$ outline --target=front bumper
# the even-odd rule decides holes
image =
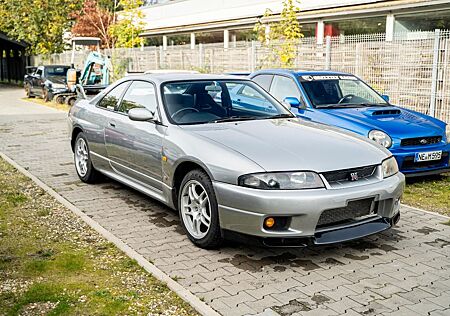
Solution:
[[[450,171],[450,165],[449,161],[450,151],[450,144],[440,144],[425,146],[403,147],[389,149],[397,161],[400,171],[405,174],[406,177],[421,176],[444,173],[445,172]],[[442,160],[421,162],[414,162],[415,153],[426,152],[430,152],[432,151],[442,151]]]
[[[333,243],[363,237],[390,228],[398,217],[400,205],[399,201],[403,193],[405,179],[403,174],[399,173],[386,179],[366,184],[350,187],[335,189],[295,190],[261,190],[249,188],[218,182],[213,183],[218,201],[219,215],[221,228],[227,231],[270,239],[291,238],[305,238],[311,240],[315,244]],[[374,208],[373,213],[363,218],[351,222],[339,223],[335,225],[318,226],[319,220],[323,212],[340,208],[345,208],[350,202],[362,200],[373,197]],[[264,221],[267,216],[285,217],[289,219],[285,227],[275,230],[270,230],[263,227]]]

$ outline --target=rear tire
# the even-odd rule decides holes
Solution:
[[[181,223],[188,237],[196,246],[207,249],[211,249],[219,247],[223,241],[219,220],[218,207],[216,198],[212,183],[209,177],[204,171],[197,169],[188,172],[182,181],[178,195],[178,206]]]
[[[64,104],[64,96],[58,95],[60,96],[56,96],[55,99],[55,101],[56,103],[61,105]]]
[[[74,150],[74,158],[75,166],[77,174],[81,181],[92,184],[97,182],[101,177],[100,173],[95,169],[93,165],[91,160],[89,148],[87,140],[83,132],[80,132],[77,136],[75,141]]]

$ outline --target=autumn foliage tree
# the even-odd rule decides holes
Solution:
[[[112,48],[114,45],[114,39],[110,32],[110,27],[114,21],[114,15],[109,8],[100,6],[96,0],[84,0],[83,8],[80,11],[73,14],[76,21],[71,30],[72,35],[77,36],[82,36],[99,37],[102,42],[102,47],[107,48]]]
[[[301,10],[294,3],[295,0],[283,0],[283,8],[277,22],[269,22],[274,19],[272,12],[267,9],[262,19],[255,25],[254,30],[257,34],[259,40],[275,55],[268,55],[273,59],[277,59],[281,66],[287,68],[293,67],[297,53],[298,46],[303,35],[301,31],[301,26],[297,18],[297,13]],[[270,60],[271,63],[276,60]],[[265,29],[267,25],[269,29]]]
[[[110,28],[110,33],[115,39],[116,47],[125,48],[130,48],[142,45],[144,40],[140,35],[144,28],[145,24],[143,20],[144,16],[142,11],[138,9],[144,4],[144,0],[119,0],[119,5],[122,10],[117,13],[116,21]]]

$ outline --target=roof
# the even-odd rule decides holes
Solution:
[[[249,79],[239,76],[225,75],[205,74],[178,73],[167,73],[161,74],[151,74],[129,75],[123,79],[150,79],[156,83],[159,84],[167,82],[176,81],[185,81],[208,80],[249,80]]]
[[[338,71],[324,70],[307,70],[289,69],[285,69],[279,68],[281,69],[266,69],[257,71],[251,74],[258,74],[262,73],[277,74],[300,75],[353,75],[348,73]]]
[[[4,34],[5,33],[0,32],[0,40],[3,40],[12,44],[12,45],[19,46],[25,48],[29,45],[26,42],[22,41],[18,41],[11,39]]]

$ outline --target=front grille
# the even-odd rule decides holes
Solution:
[[[401,146],[422,146],[427,145],[436,144],[441,142],[442,138],[441,136],[434,136],[430,137],[422,137],[412,138],[402,139],[401,142]]]
[[[360,217],[372,214],[375,208],[375,204],[373,198],[363,199],[354,201],[350,201],[346,207],[331,209],[323,211],[318,221],[317,228],[320,228],[325,226],[341,224],[354,220]]]
[[[401,166],[402,171],[403,170],[416,170],[424,168],[430,168],[444,166],[449,160],[449,153],[447,152],[443,152],[440,160],[429,161],[415,162],[414,160],[414,156],[405,157]]]
[[[352,181],[351,178],[351,174],[353,173],[357,173],[357,175],[358,179],[362,179],[367,178],[373,175],[375,171],[377,166],[373,165],[374,166],[367,166],[358,168],[333,171],[321,173],[330,184],[338,182]]]

